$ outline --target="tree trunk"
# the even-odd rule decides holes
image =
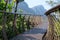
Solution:
[[[5,29],[6,19],[6,13],[3,13],[3,17],[1,18],[3,18],[2,25],[2,30],[3,36],[3,40],[8,40],[7,35],[5,30],[6,28]]]
[[[4,13],[3,12],[2,21],[2,28],[3,40],[8,40],[8,39],[5,29],[6,29],[5,24],[6,26],[6,19],[7,21],[6,16],[8,14]],[[6,0],[6,3],[4,11],[6,11],[6,7],[8,2],[8,0]]]
[[[25,17],[24,15],[22,22],[22,27],[23,33],[25,30],[24,25],[24,21]]]
[[[18,31],[16,27],[16,20],[17,16],[18,15],[14,14],[13,26],[13,32],[16,32],[16,36],[18,33]]]
[[[16,24],[17,14],[14,14],[13,26],[13,32],[16,32],[16,36],[18,33],[18,29],[17,31]],[[18,4],[16,2],[15,13],[17,12],[17,8]]]

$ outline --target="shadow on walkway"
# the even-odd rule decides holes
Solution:
[[[39,28],[36,28],[32,29],[24,33],[25,34],[43,34],[48,30],[40,28]]]
[[[42,40],[42,37],[43,35],[46,31],[46,29],[36,28],[34,28],[30,30],[21,35],[21,34],[13,38],[12,40]]]
[[[31,36],[19,36],[19,37],[12,39],[15,40],[40,40],[38,39],[37,39]]]

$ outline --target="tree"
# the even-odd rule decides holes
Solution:
[[[14,14],[13,26],[14,31],[15,33],[15,30],[17,35],[18,33],[16,26],[16,22],[17,14]],[[15,13],[17,12],[17,7],[19,2],[23,1],[25,0],[15,0],[16,2]]]
[[[53,1],[55,0],[48,0],[50,1],[45,1],[51,6],[55,6],[59,4],[60,4],[60,1],[58,0]]]
[[[4,40],[8,40],[5,29],[6,25],[5,26],[6,22],[6,13],[3,13],[2,19],[3,17],[2,21],[3,19],[2,24],[2,28],[3,26],[2,31]],[[5,3],[5,7],[3,4],[4,8],[3,11],[6,11],[6,7],[8,2],[8,0],[4,1],[6,0],[3,0],[1,1]]]
[[[18,0],[0,0],[0,9],[1,11],[6,11],[6,13],[3,12],[3,13],[0,12],[0,33],[1,34],[0,36],[2,40],[4,38],[4,40],[9,40],[9,38],[11,38],[17,35],[16,34],[24,32],[26,29],[30,29],[29,25],[31,25],[29,24],[30,22],[29,20],[30,20],[30,17],[28,19],[25,19],[26,17],[24,15],[20,15],[20,14],[15,14],[17,12],[17,7],[19,2],[21,2],[21,0],[19,1]],[[12,10],[14,6],[14,5],[16,5],[15,10],[14,12],[16,12],[14,14],[8,14],[14,10]],[[23,12],[23,10],[20,10],[19,12],[22,13]],[[1,33],[1,31],[3,32]],[[3,34],[3,37],[2,37]],[[17,3],[15,4],[15,3]],[[17,22],[19,22],[17,23]],[[8,12],[8,13],[7,13]],[[14,32],[13,32],[14,31]]]

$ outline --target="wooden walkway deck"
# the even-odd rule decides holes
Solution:
[[[38,25],[34,28],[28,31],[24,32],[24,34],[17,35],[17,36],[10,40],[42,40],[42,38],[48,27],[48,25],[47,20],[43,20],[46,22],[44,22],[40,25]]]

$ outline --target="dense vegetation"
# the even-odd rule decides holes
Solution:
[[[0,12],[0,39],[1,40],[5,39],[4,38],[4,34],[3,36],[4,32],[3,34],[4,31],[1,30],[5,30],[7,34],[8,39],[9,39],[15,36],[20,33],[24,33],[23,32],[30,29],[31,27],[29,19],[27,19],[26,21],[26,17],[24,15],[16,14],[2,13]],[[12,2],[9,0],[4,1],[6,0],[0,0],[0,11],[3,10],[2,11],[10,12],[14,11],[11,9],[15,6],[14,5],[16,5],[15,9],[15,13],[17,12],[17,8],[19,1],[15,0],[12,1]],[[20,9],[20,13],[23,13],[21,11]],[[29,16],[27,17],[29,18]],[[16,3],[17,4],[15,4],[15,3]]]
[[[56,14],[58,14],[54,16],[54,21],[55,31],[57,36],[60,36],[60,15],[59,17],[60,13],[59,11],[60,11],[60,10],[57,10],[55,13]]]

